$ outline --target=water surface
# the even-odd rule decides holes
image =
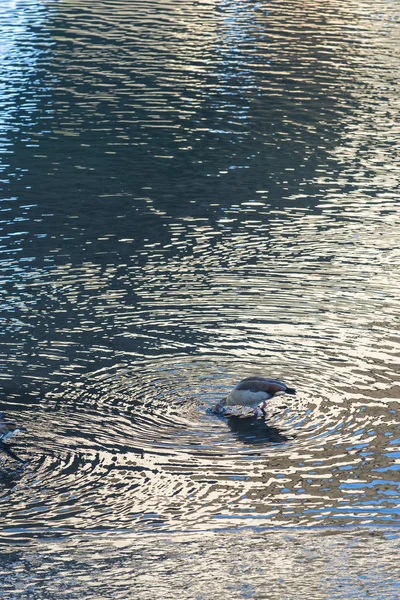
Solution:
[[[79,545],[97,538],[127,572],[125,548],[140,541],[140,561],[146,561],[156,534],[169,537],[178,561],[185,559],[184,546],[204,537],[204,552],[209,558],[220,544],[226,560],[238,546],[243,566],[246,551],[287,545],[286,528],[313,548],[315,531],[334,531],[333,555],[341,556],[340,528],[344,526],[350,546],[368,548],[376,530],[381,536],[383,573],[392,568],[391,530],[397,531],[400,513],[399,352],[398,330],[399,316],[399,15],[397,2],[333,2],[327,3],[231,1],[169,2],[3,0],[0,10],[1,52],[0,56],[1,302],[1,410],[25,423],[28,431],[13,447],[28,462],[24,468],[1,456],[0,495],[5,541],[29,546],[34,562],[42,551],[62,565],[69,550],[79,564]],[[221,419],[209,414],[208,407],[247,374],[278,377],[298,390],[298,396],[272,405],[268,421]],[[312,597],[363,597],[354,579],[343,588],[337,582]],[[247,588],[245,566],[231,597],[260,597],[263,573]],[[274,597],[302,597],[301,583],[284,579]],[[191,598],[217,598],[229,588],[193,588]],[[60,597],[61,589],[43,582],[39,597]],[[166,597],[143,580],[139,597]],[[198,566],[189,561],[186,576],[196,577]],[[101,594],[110,596],[114,584],[106,579]],[[379,577],[371,574],[371,583],[380,599]],[[397,598],[393,579],[386,597]]]

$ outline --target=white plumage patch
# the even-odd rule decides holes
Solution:
[[[16,435],[20,432],[20,429],[16,429],[12,431],[9,431],[0,436],[0,441],[3,442],[10,438],[15,436]]]
[[[267,393],[262,391],[254,392],[247,390],[241,390],[233,389],[227,399],[226,406],[238,405],[250,407],[255,407],[262,402],[269,399],[271,396]]]

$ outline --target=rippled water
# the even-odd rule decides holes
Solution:
[[[87,598],[94,599],[110,597],[121,599],[134,598],[149,600],[154,598],[189,599],[230,597],[236,600],[250,598],[265,600],[280,600],[284,598],[312,598],[316,600],[362,598],[397,599],[399,595],[398,559],[399,537],[390,532],[382,531],[371,532],[362,529],[356,532],[323,530],[319,531],[264,532],[252,533],[246,530],[221,532],[216,536],[210,532],[203,532],[201,536],[193,534],[167,535],[160,534],[133,536],[127,534],[88,536],[77,536],[66,540],[61,538],[42,539],[38,552],[33,552],[31,548],[15,546],[0,549],[3,597],[39,600],[43,598]]]
[[[399,6],[395,1],[325,3],[232,1],[168,2],[3,0],[0,7],[0,178],[2,185],[0,225],[1,409],[28,427],[12,446],[28,463],[23,467],[1,455],[0,500],[5,540],[29,546],[33,566],[41,553],[64,564],[69,550],[78,562],[101,532],[96,552],[106,561],[113,556],[129,580],[128,546],[140,544],[139,561],[148,561],[156,532],[171,539],[169,570],[189,559],[185,578],[197,577],[199,567],[181,549],[203,539],[204,562],[225,560],[243,544],[231,575],[244,585],[230,588],[226,572],[218,589],[190,588],[190,598],[217,598],[230,589],[231,598],[302,597],[304,582],[289,580],[262,596],[263,568],[247,586],[244,553],[268,547],[272,553],[289,542],[281,527],[322,555],[329,550],[304,528],[398,527],[400,514],[399,345],[400,230],[399,225]],[[220,419],[207,410],[241,378],[250,374],[278,377],[298,389],[298,396],[272,403],[269,420]],[[310,597],[360,598],[367,592],[349,580],[344,586],[305,589]],[[37,595],[18,577],[27,598],[60,597],[61,587],[41,587]],[[391,535],[382,535],[382,569],[393,569]],[[139,587],[143,598],[166,597],[162,584],[158,590],[143,579]],[[80,597],[87,575],[82,572],[73,591]],[[365,545],[346,528],[350,544]],[[394,580],[385,598],[398,598]],[[341,553],[340,534],[336,534],[333,553]],[[111,594],[112,584],[92,593]],[[4,597],[14,597],[13,579]],[[247,529],[256,527],[260,537],[252,538]],[[9,572],[22,572],[17,559]],[[379,590],[381,576],[370,575]]]

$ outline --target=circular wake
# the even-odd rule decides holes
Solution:
[[[385,440],[391,449],[391,409],[387,405],[335,389],[333,382],[323,385],[303,380],[299,371],[289,383],[297,387],[298,395],[271,399],[268,419],[215,417],[208,409],[243,376],[243,365],[237,365],[238,375],[229,371],[207,360],[170,357],[132,367],[120,365],[94,373],[47,396],[32,414],[28,427],[29,433],[14,446],[29,462],[24,469],[7,469],[8,480],[1,499],[13,521],[26,528],[58,525],[64,529],[79,529],[156,527],[194,528],[243,523],[311,524],[319,521],[368,520],[370,513],[385,509],[384,518],[391,518],[389,487],[375,472],[374,456],[379,452],[379,467],[391,469],[391,455],[378,446],[378,440]],[[368,502],[365,508],[363,498],[368,492]]]

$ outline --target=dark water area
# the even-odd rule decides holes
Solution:
[[[245,598],[398,598],[400,498],[399,358],[400,274],[399,176],[400,14],[398,1],[269,2],[217,0],[190,2],[107,0],[3,0],[0,5],[0,336],[0,410],[27,427],[10,445],[27,463],[21,467],[3,453],[0,457],[0,569],[4,598],[183,598],[194,599]],[[272,401],[268,421],[216,417],[207,409],[247,375],[276,376],[297,389],[298,396]]]

